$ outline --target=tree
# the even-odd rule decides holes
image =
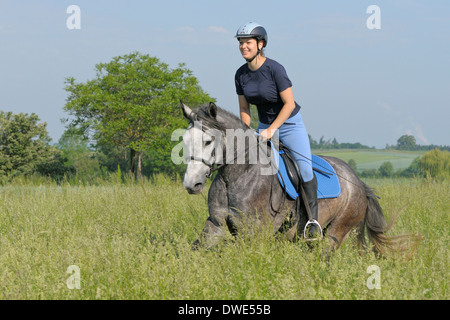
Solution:
[[[101,173],[100,168],[99,161],[96,156],[95,151],[89,148],[89,143],[83,137],[75,132],[66,131],[59,140],[57,146],[62,153],[65,160],[65,165],[72,168],[72,173],[77,175],[77,179],[82,180],[88,179],[97,176]]]
[[[61,151],[51,146],[49,153],[49,158],[47,161],[43,161],[36,164],[35,171],[41,175],[50,177],[57,181],[61,181],[65,177],[69,175],[73,175],[77,172],[73,165],[68,165],[67,162],[68,159],[65,157]]]
[[[402,135],[397,141],[397,149],[400,150],[415,150],[416,148],[416,139],[411,135]]]
[[[51,140],[46,129],[46,123],[39,123],[39,117],[35,114],[29,115],[25,113],[14,114],[11,112],[6,112],[0,111],[0,175],[9,179],[19,175],[30,174],[34,172],[39,172],[44,174],[59,173],[63,171],[60,152],[48,144]]]
[[[332,148],[339,148],[339,144],[336,138],[334,138],[332,142]]]
[[[315,149],[319,148],[319,146],[316,140],[312,138],[312,137],[309,133],[308,136],[310,144],[311,149]]]
[[[434,178],[450,178],[450,151],[440,151],[439,149],[435,149],[428,152],[423,155],[418,161],[419,170],[427,177]]]
[[[419,165],[419,161],[420,157],[416,157],[412,162],[406,169],[402,170],[399,172],[399,176],[404,177],[410,178],[419,177],[423,175],[420,169]]]
[[[394,173],[394,169],[392,163],[389,161],[385,161],[379,168],[379,174],[383,177],[391,177]]]
[[[356,173],[357,170],[357,164],[355,160],[353,159],[349,159],[348,164]]]
[[[130,169],[133,174],[142,175],[143,156],[145,151],[156,150],[170,155],[171,144],[167,143],[174,129],[185,126],[185,121],[180,112],[179,106],[180,100],[191,105],[197,105],[215,100],[202,90],[193,74],[182,64],[173,69],[155,57],[135,52],[127,55],[115,57],[108,63],[101,63],[96,65],[97,74],[95,78],[85,83],[76,83],[74,78],[66,78],[66,91],[70,93],[64,108],[71,116],[71,120],[67,120],[69,130],[75,128],[87,136],[90,136],[99,143],[108,144],[130,150]]]

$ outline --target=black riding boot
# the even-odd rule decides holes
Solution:
[[[323,236],[322,229],[318,221],[318,209],[317,190],[318,184],[315,175],[312,180],[307,182],[303,182],[303,187],[307,200],[307,205],[309,205],[311,215],[312,216],[308,218],[309,220],[305,226],[303,233],[305,239],[310,240],[320,240]]]

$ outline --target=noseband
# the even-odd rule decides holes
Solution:
[[[186,158],[189,160],[194,161],[201,162],[209,168],[209,172],[206,175],[207,178],[210,178],[213,172],[218,170],[225,165],[225,163],[218,165],[217,166],[215,162],[211,162],[203,158],[192,156]],[[192,121],[188,126],[187,130],[191,129],[193,126],[194,125]],[[211,156],[212,157],[210,158],[215,157],[215,149],[213,149]],[[203,129],[202,132],[204,132]]]

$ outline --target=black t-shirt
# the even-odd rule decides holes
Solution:
[[[236,91],[238,95],[244,95],[248,103],[256,105],[258,111],[259,121],[266,124],[271,124],[276,118],[284,105],[279,93],[290,87],[292,87],[292,83],[288,77],[285,69],[281,64],[267,57],[265,61],[258,70],[254,71],[250,70],[247,63],[240,67],[235,74],[235,79]],[[296,106],[290,116],[291,117],[297,114],[300,109],[299,105],[295,102]]]

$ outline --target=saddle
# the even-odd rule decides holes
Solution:
[[[278,169],[277,174],[281,185],[289,196],[295,201],[299,195],[297,191],[300,190],[300,184],[302,181],[297,163],[289,150],[285,146],[280,143],[278,151],[271,143],[272,150],[274,155],[275,163]],[[316,177],[318,184],[317,199],[334,198],[338,197],[341,193],[340,183],[337,175],[333,167],[324,159],[316,155],[312,155],[312,159],[313,172]]]

